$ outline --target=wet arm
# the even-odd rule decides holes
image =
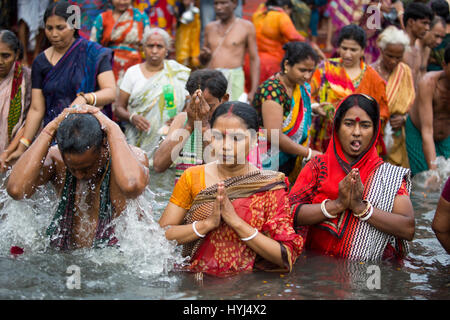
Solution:
[[[111,158],[111,167],[119,187],[124,194],[129,198],[135,198],[143,192],[149,181],[148,159],[144,154],[138,155],[126,141],[126,138],[118,125],[112,121],[108,121],[105,130],[110,148]]]
[[[436,152],[433,135],[433,115],[432,100],[433,86],[435,83],[431,81],[427,76],[419,82],[418,95],[419,102],[418,106],[418,110],[420,121],[421,127],[420,129],[422,137],[422,145],[425,158],[429,169],[436,169],[437,167],[435,163],[433,163],[436,159]]]
[[[29,148],[19,159],[13,167],[7,183],[7,191],[10,196],[16,200],[18,200],[31,197],[34,193],[37,186],[47,183],[56,172],[54,162],[49,152],[50,145],[56,128],[52,128],[52,121],[43,129],[46,131],[41,133]]]

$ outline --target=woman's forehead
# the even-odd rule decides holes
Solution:
[[[370,117],[366,111],[359,106],[357,105],[355,105],[347,110],[345,113],[343,118],[346,119],[350,118],[350,119],[360,121],[372,121]]]
[[[161,44],[165,46],[165,42],[163,36],[156,32],[155,32],[148,36],[146,43],[148,44],[155,43]]]

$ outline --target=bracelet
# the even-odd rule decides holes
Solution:
[[[92,105],[95,106],[96,106],[97,102],[97,95],[93,92],[90,93],[94,96],[94,101]]]
[[[330,219],[338,218],[337,217],[337,215],[334,215],[334,216],[329,213],[328,212],[326,209],[325,205],[327,201],[331,200],[329,199],[324,199],[326,200],[322,201],[321,206],[321,210],[322,212],[325,216],[326,217]]]
[[[138,113],[134,112],[130,115],[129,120],[129,122],[132,123],[132,118]]]
[[[245,242],[250,240],[254,238],[258,233],[259,232],[258,229],[255,228],[255,232],[250,236],[246,238],[240,238],[242,239],[240,240]]]
[[[362,221],[365,221],[369,219],[372,215],[374,210],[372,205],[369,202],[370,207],[369,212],[366,216],[360,217],[361,222]]]
[[[355,217],[360,218],[366,215],[368,211],[369,211],[371,206],[370,202],[369,202],[366,200],[362,200],[363,203],[366,203],[366,208],[359,214],[357,214],[353,213]]]
[[[28,148],[31,144],[31,141],[24,137],[22,137],[19,141]]]
[[[196,228],[196,226],[195,226],[198,221],[194,221],[192,225],[193,230],[196,235],[200,238],[203,238],[207,235],[203,235],[198,232]]]
[[[309,161],[311,159],[312,153],[312,149],[310,148],[308,148],[308,154],[306,158],[306,161]]]
[[[43,128],[41,132],[45,133],[51,137],[52,139],[54,136],[54,134],[52,134],[44,128],[44,130]]]
[[[81,92],[77,94],[77,98],[79,96],[81,96],[85,99],[87,104],[92,105],[92,101],[91,103],[90,99],[88,99],[86,94],[83,92]]]

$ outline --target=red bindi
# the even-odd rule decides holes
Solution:
[[[358,117],[356,117],[355,120],[356,122],[360,122],[360,118]]]

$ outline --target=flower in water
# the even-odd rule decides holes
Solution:
[[[15,256],[23,254],[24,252],[23,248],[22,248],[18,246],[12,246],[10,250],[10,253]]]

